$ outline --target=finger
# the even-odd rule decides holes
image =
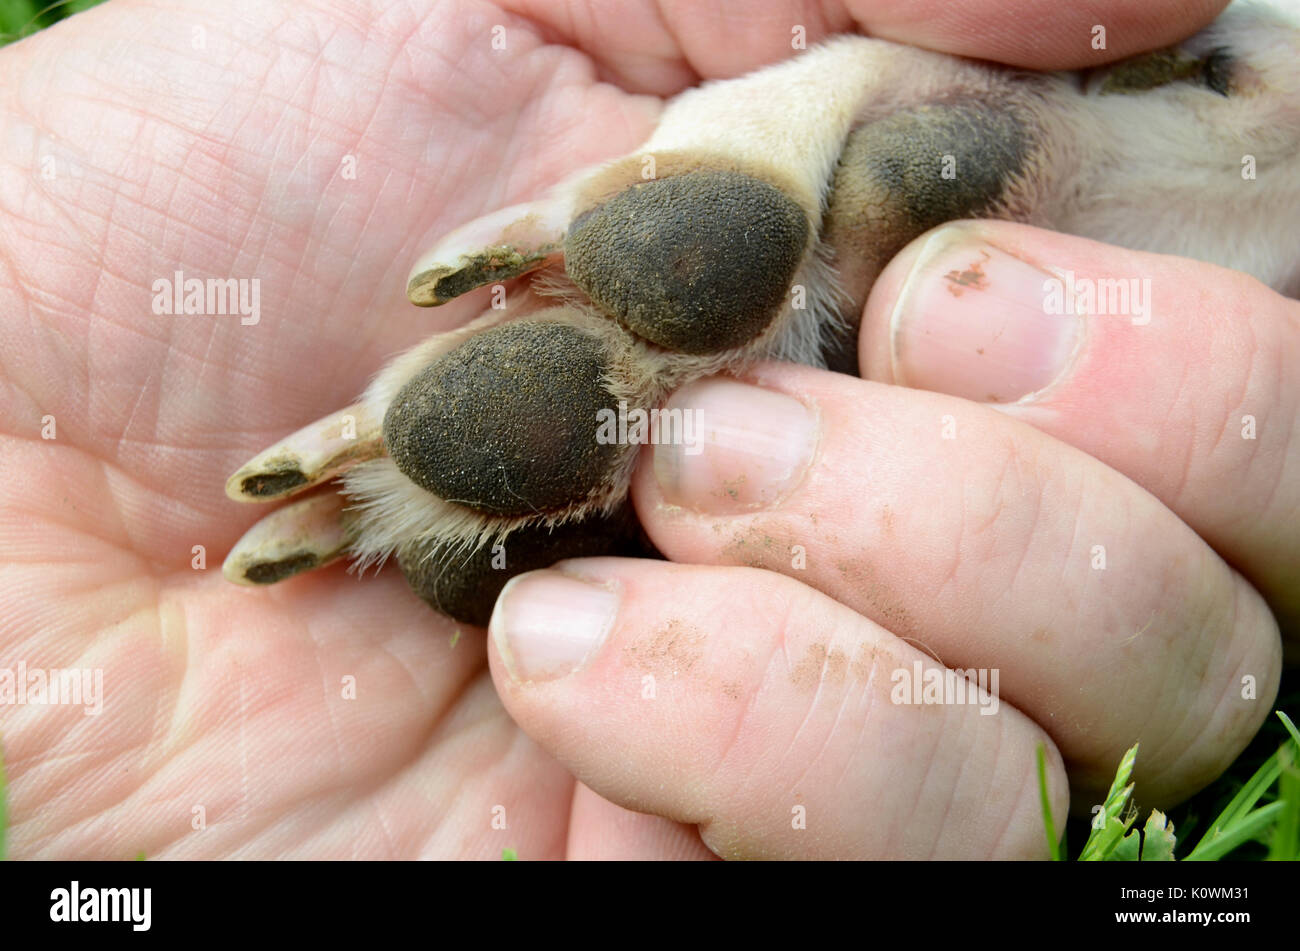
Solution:
[[[1293,368],[1300,364],[1300,305],[1244,275],[1188,259],[1141,253],[1011,223],[981,222],[946,226],[911,244],[885,271],[869,298],[862,338],[862,372],[874,379],[1000,403],[1004,414],[1025,421],[1120,470],[1159,498],[1264,593],[1295,646],[1300,635],[1300,385]],[[949,275],[977,265],[983,279],[956,286]]]
[[[1115,0],[1087,0],[1065,4],[1044,3],[1033,0],[980,0],[955,4],[940,0],[901,0],[886,3],[860,0],[848,4],[872,35],[941,51],[1035,69],[1083,68],[1174,43],[1210,23],[1227,6],[1228,0],[1162,0],[1137,4]]]
[[[1280,675],[1277,627],[1259,595],[1180,520],[1144,490],[1093,458],[993,409],[956,398],[890,386],[799,366],[766,363],[750,373],[747,383],[708,379],[679,390],[669,401],[702,435],[694,444],[658,445],[633,478],[637,512],[655,544],[671,560],[689,563],[755,565],[790,575],[929,649],[948,667],[1001,668],[1003,696],[1049,730],[1070,768],[1076,808],[1100,803],[1122,753],[1138,739],[1144,744],[1137,775],[1150,802],[1176,802],[1216,777],[1244,747],[1266,715]]]
[[[1095,0],[1066,4],[1046,4],[1032,0],[969,0],[960,4],[938,0],[853,0],[843,3],[753,0],[732,3],[640,2],[609,6],[549,0],[510,0],[504,6],[546,27],[552,34],[589,53],[614,80],[629,90],[668,96],[704,78],[733,77],[793,55],[797,35],[810,44],[835,33],[856,31],[928,49],[1037,69],[1067,69],[1094,66],[1179,41],[1211,22],[1227,4],[1227,0],[1152,0],[1138,5],[1120,0]]]
[[[704,845],[695,827],[659,817],[632,811],[605,800],[582,783],[577,783],[571,813],[567,857],[574,860],[613,861],[631,860],[652,861],[715,860],[716,856]]]
[[[1047,852],[1034,757],[1039,743],[1047,748],[1053,813],[1062,815],[1066,794],[1060,758],[1042,731],[994,693],[948,695],[949,704],[913,703],[897,684],[920,668],[941,672],[940,666],[877,625],[791,579],[742,568],[701,568],[627,559],[586,559],[514,578],[501,595],[490,626],[490,665],[508,712],[530,736],[601,796],[626,808],[698,825],[705,844],[722,857],[1040,857]]]

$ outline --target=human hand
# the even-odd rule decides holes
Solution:
[[[982,855],[1042,846],[1032,745],[1042,737],[1010,705],[1044,728],[1064,756],[1076,810],[1100,804],[1124,749],[1141,739],[1136,786],[1143,805],[1168,806],[1202,787],[1229,764],[1271,709],[1280,667],[1278,621],[1293,640],[1298,627],[1296,393],[1283,372],[1296,355],[1297,306],[1252,279],[1197,262],[1140,254],[1014,225],[987,222],[943,228],[905,250],[875,286],[860,348],[864,377],[957,395],[985,406],[779,364],[745,375],[759,389],[718,381],[688,386],[669,405],[698,415],[712,433],[701,456],[673,446],[656,446],[633,489],[641,521],[670,560],[696,565],[763,567],[704,569],[611,560],[576,562],[517,580],[497,604],[492,661],[504,701],[524,728],[603,797],[699,826],[707,842],[724,856]],[[921,656],[895,634],[952,668],[999,672],[1004,716],[995,728],[971,708],[898,706],[890,674],[909,675]],[[1077,274],[1079,285],[1136,282],[1132,311],[1049,317],[1046,289],[1059,273]]]
[[[571,562],[514,580],[497,603],[490,660],[505,704],[520,725],[594,791],[614,802],[699,825],[707,843],[725,856],[771,857],[1031,855],[1044,846],[1033,746],[1048,744],[1057,817],[1063,812],[1066,771],[1076,812],[1101,803],[1124,749],[1141,740],[1135,784],[1143,807],[1167,807],[1207,784],[1228,766],[1271,710],[1282,662],[1277,616],[1296,635],[1297,391],[1283,369],[1297,356],[1297,305],[1247,277],[1197,262],[1133,252],[1019,225],[981,221],[944,227],[911,244],[879,278],[867,308],[861,351],[871,382],[788,364],[765,364],[738,381],[707,380],[680,390],[669,403],[706,420],[704,448],[658,445],[633,484],[639,517],[661,550],[676,564],[607,559]],[[1082,316],[1043,333],[1045,266],[1071,271],[1083,279],[1149,277],[1153,320]],[[923,702],[913,664],[988,673],[1001,707],[982,710],[945,692]],[[1036,399],[994,405],[875,381],[943,387],[970,399],[1019,380]],[[983,270],[979,287],[949,288],[974,261]]]
[[[430,237],[482,212],[529,197],[573,167],[627,151],[650,131],[662,96],[704,77],[739,73],[777,56],[789,35],[784,23],[772,42],[759,19],[716,54],[699,39],[720,34],[694,7],[665,13],[681,42],[645,7],[602,22],[539,23],[479,6],[448,4],[424,15],[305,6],[286,16],[251,3],[232,16],[115,3],[4,51],[7,159],[25,185],[6,200],[4,391],[8,478],[0,508],[7,559],[0,650],[31,668],[99,668],[104,674],[104,715],[90,719],[74,708],[25,706],[0,710],[12,795],[12,854],[53,856],[498,855],[505,844],[528,856],[632,854],[663,857],[707,854],[693,828],[627,812],[580,786],[551,753],[618,803],[652,809],[642,790],[612,786],[557,742],[564,697],[500,685],[532,743],[501,709],[475,635],[450,646],[452,627],[414,600],[394,572],[355,584],[333,570],[269,592],[232,589],[214,568],[194,571],[195,544],[213,556],[229,547],[254,514],[234,516],[220,489],[226,475],[253,450],[355,394],[380,361],[437,329],[401,296],[407,266]],[[153,314],[151,282],[179,270],[195,276],[256,276],[262,285],[261,324]],[[1030,803],[1003,795],[929,844],[940,855],[959,834],[984,854],[1026,854],[1043,845]],[[1030,751],[1040,732],[1006,704],[1002,716],[974,721],[984,742],[1007,730],[1007,751]],[[609,755],[623,716],[645,707],[583,709],[579,725],[604,729],[583,756]],[[615,755],[644,764],[651,789],[672,776],[651,735]],[[902,767],[922,763],[917,734],[903,729],[875,751]],[[706,840],[721,851],[745,852],[722,834],[751,807],[706,822]],[[991,788],[1020,793],[1018,764],[982,766]],[[676,606],[722,609],[710,570],[684,574],[709,593]],[[1115,56],[1174,36],[1116,30]],[[492,50],[488,30],[503,19],[510,33],[506,51]],[[472,316],[472,299],[438,315],[449,326]],[[905,23],[858,22],[899,39]],[[1042,66],[1039,46],[1003,58]],[[1211,13],[1160,26],[1188,33]],[[568,36],[589,55],[538,39]],[[618,571],[686,570],[619,562]],[[53,417],[57,438],[42,441],[43,417]],[[505,833],[492,826],[496,805],[509,822]],[[1064,786],[1058,764],[1053,780],[1059,809]],[[355,678],[355,699],[344,699],[344,678]],[[1013,835],[971,834],[1003,824]],[[854,25],[845,11],[826,30]],[[676,805],[653,811],[690,820]],[[904,647],[879,631],[894,656]],[[350,154],[357,177],[341,174]]]

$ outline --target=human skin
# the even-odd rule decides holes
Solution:
[[[847,29],[1037,68],[1087,65],[1090,24],[1108,23],[1111,59],[1176,40],[1212,19],[1219,4],[1095,2],[1040,16],[1026,3],[819,5],[626,5],[605,15],[580,4],[276,5],[173,6],[116,0],[0,52],[0,373],[0,579],[0,666],[102,669],[103,714],[68,706],[0,706],[14,857],[498,857],[507,846],[524,858],[775,856],[1041,857],[1046,851],[1033,776],[1033,750],[1045,746],[1054,812],[1088,807],[1137,729],[1145,736],[1139,787],[1168,802],[1188,795],[1222,769],[1268,711],[1281,662],[1279,628],[1256,584],[1294,635],[1297,507],[1295,401],[1277,369],[1296,359],[1297,306],[1238,274],[992,222],[962,234],[1034,262],[1146,275],[1184,295],[1189,318],[1209,328],[1221,304],[1242,317],[1237,334],[1132,335],[1089,325],[1085,357],[1043,403],[999,408],[887,384],[961,357],[939,353],[924,368],[885,361],[894,303],[922,247],[914,244],[882,277],[866,310],[862,356],[872,383],[799,367],[763,365],[745,379],[808,407],[814,464],[765,509],[762,461],[646,453],[633,490],[639,514],[673,564],[599,559],[515,581],[485,636],[433,614],[391,569],[359,581],[335,566],[262,591],[234,588],[220,577],[219,559],[262,511],[237,507],[221,491],[226,476],[258,450],[354,397],[384,360],[429,334],[468,321],[487,301],[481,291],[431,314],[405,302],[406,268],[433,239],[469,218],[534,196],[575,167],[626,153],[648,135],[665,95],[789,55],[790,23],[805,24],[810,40]],[[950,666],[998,666],[1001,712],[888,704],[888,670],[925,657],[922,646]],[[151,283],[180,269],[188,275],[260,279],[262,321],[155,315]],[[1252,460],[1214,454],[1247,411],[1265,420]],[[806,547],[805,569],[743,546],[766,535]],[[726,515],[699,512],[720,500],[717,479],[757,465]],[[599,649],[577,637],[575,619],[608,610],[618,602]],[[951,445],[898,435],[937,426],[950,413],[964,436]],[[686,394],[723,414],[736,384],[712,382]],[[1095,537],[1115,560],[1101,588],[1087,561]],[[1257,678],[1257,700],[1241,703],[1240,676]],[[572,675],[541,680],[567,659],[584,660]],[[506,50],[491,47],[493,25],[506,25]],[[1096,631],[1133,630],[1120,647]]]

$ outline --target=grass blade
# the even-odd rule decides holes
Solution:
[[[1183,861],[1216,861],[1242,844],[1257,839],[1263,829],[1279,815],[1285,806],[1283,802],[1275,802],[1251,813],[1216,834],[1212,830],[1197,846]]]
[[[1045,831],[1051,860],[1058,861],[1062,860],[1060,845],[1056,833],[1050,805],[1046,779],[1045,752],[1045,746],[1040,743],[1037,747],[1036,755],[1038,779]]]
[[[1287,714],[1279,710],[1274,712],[1282,722],[1299,749],[1300,747],[1300,731]]]
[[[1118,818],[1129,799],[1133,786],[1129,781],[1139,748],[1135,743],[1122,757],[1114,779],[1100,812],[1094,818],[1091,832],[1079,857],[1079,861],[1105,860],[1114,849],[1132,822],[1121,822]]]
[[[1201,849],[1213,845],[1215,854],[1226,854],[1214,844],[1237,835],[1237,825],[1248,820],[1257,824],[1259,815],[1264,809],[1251,811],[1283,773],[1283,769],[1295,763],[1295,751],[1300,749],[1300,731],[1289,717],[1281,711],[1275,711],[1292,739],[1266,760],[1243,786],[1209,827],[1193,851],[1184,860],[1202,859],[1206,856]],[[1284,811],[1288,800],[1286,796],[1265,808],[1271,810],[1267,815],[1274,816]],[[1282,792],[1287,792],[1291,784],[1282,784]],[[1237,843],[1247,841],[1254,836],[1247,835]],[[1257,829],[1262,827],[1253,825]]]
[[[1280,777],[1278,801],[1283,807],[1271,838],[1268,861],[1295,861],[1300,855],[1300,770],[1296,766],[1292,744],[1287,744],[1283,749],[1283,770]]]
[[[1220,814],[1209,826],[1201,841],[1205,841],[1238,822],[1253,809],[1259,800],[1279,777],[1282,767],[1279,755],[1275,752],[1242,787]]]

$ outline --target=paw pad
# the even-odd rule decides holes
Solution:
[[[388,409],[383,426],[385,442],[395,464],[411,481],[442,498],[494,516],[523,516],[554,512],[582,502],[598,490],[616,462],[620,447],[597,441],[598,411],[617,405],[601,380],[606,370],[603,344],[587,331],[560,323],[519,321],[488,330],[445,354],[406,383]]]
[[[487,544],[467,556],[455,545],[433,539],[409,543],[397,551],[398,565],[413,591],[433,608],[459,621],[486,627],[499,593],[510,578],[528,571],[546,568],[563,559],[612,555],[645,557],[656,553],[642,531],[630,506],[623,506],[611,516],[567,523],[550,530],[538,525],[513,532],[500,548]]]
[[[730,171],[702,170],[634,185],[573,221],[565,246],[566,273],[597,305],[635,335],[670,350],[691,354],[705,354],[742,346],[762,332],[782,308],[790,284],[802,260],[810,238],[809,222],[799,205],[774,186],[750,176]]]

